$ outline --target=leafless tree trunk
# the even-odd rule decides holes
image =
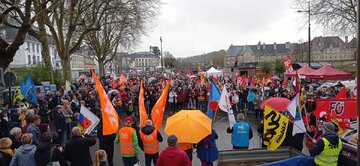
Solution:
[[[111,0],[58,0],[59,2],[56,9],[54,10],[54,14],[46,18],[46,24],[50,31],[55,42],[56,47],[57,51],[62,63],[64,79],[67,80],[71,80],[70,55],[80,48],[85,37],[89,32],[100,30],[102,18],[105,12],[109,9]],[[53,0],[53,3],[57,1]]]
[[[121,0],[114,0],[111,4],[117,8],[112,8],[104,14],[104,18],[101,24],[103,25],[100,29],[100,31],[93,31],[89,33],[86,38],[87,43],[96,53],[95,57],[99,64],[99,75],[104,77],[105,73],[104,67],[107,63],[113,60],[117,53],[120,46],[126,49],[133,45],[136,45],[140,40],[140,36],[146,33],[146,30],[158,12],[159,4],[158,0],[129,0],[125,2]]]
[[[20,46],[24,43],[26,36],[34,22],[39,18],[39,16],[46,12],[48,10],[42,10],[35,14],[32,14],[32,8],[33,0],[16,1],[10,0],[1,0],[0,9],[2,12],[0,15],[0,24],[5,24],[9,21],[16,22],[19,28],[16,36],[14,40],[10,43],[6,41],[3,37],[0,37],[0,67],[4,68],[4,69],[8,67]],[[51,9],[57,4],[55,3],[44,7],[47,9]]]
[[[34,7],[32,8],[32,12],[37,16],[36,20],[38,24],[37,26],[38,30],[33,30],[35,29],[31,26],[28,30],[28,34],[34,37],[40,42],[42,46],[42,50],[41,52],[45,65],[49,68],[49,72],[51,80],[49,80],[53,83],[54,82],[54,78],[52,68],[49,46],[46,29],[45,26],[45,18],[47,17],[47,13],[49,13],[56,5],[56,3],[55,3],[49,6],[52,6],[48,8],[47,7],[50,2],[50,0],[33,0],[32,2]],[[10,19],[5,19],[3,23],[7,26],[12,28],[21,29],[21,26],[23,21],[16,14],[14,15],[10,15]]]

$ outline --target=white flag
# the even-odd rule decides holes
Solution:
[[[234,114],[232,109],[229,109],[228,115],[229,123],[230,127],[232,128],[234,125],[236,123]]]
[[[100,119],[94,114],[85,107],[82,104],[81,107],[79,121],[79,125],[81,125],[84,131],[83,132],[87,134],[91,133],[96,126],[97,126],[100,121]]]
[[[224,85],[224,87],[221,94],[220,98],[219,103],[218,105],[221,110],[228,113],[228,118],[230,127],[234,127],[232,126],[234,125],[236,121],[235,120],[234,114],[231,106],[228,94],[226,87]]]
[[[303,121],[301,112],[300,107],[300,99],[299,94],[300,96],[299,92],[291,102],[288,107],[288,110],[290,113],[294,118],[294,122],[293,128],[292,135],[294,135],[298,133],[305,133],[306,131],[306,129]]]
[[[70,82],[66,80],[65,87],[65,88],[64,92],[67,93],[70,91],[71,91],[71,89]]]
[[[298,93],[292,100],[290,104],[289,104],[287,108],[290,113],[292,117],[295,117],[296,115],[296,110],[298,105],[299,107],[300,103],[300,94]]]
[[[230,107],[230,103],[228,102],[229,98],[228,97],[228,93],[226,88],[225,85],[221,93],[220,99],[218,105],[221,110],[225,112],[229,112],[228,111]]]

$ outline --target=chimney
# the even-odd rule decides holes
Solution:
[[[261,44],[260,40],[257,45],[257,48],[259,51]]]
[[[266,46],[264,42],[263,44],[263,49],[265,49],[265,45]]]
[[[348,44],[348,36],[345,36],[345,43]]]
[[[274,48],[275,51],[277,48],[276,42],[275,41],[273,46]]]

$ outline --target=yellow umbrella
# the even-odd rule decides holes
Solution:
[[[211,119],[209,118],[203,113],[199,110],[181,110],[181,111],[168,118],[166,124],[165,129],[165,133],[168,135],[176,135],[178,138],[178,142],[185,143],[197,143],[210,134],[211,134],[212,130],[211,126],[212,124]]]

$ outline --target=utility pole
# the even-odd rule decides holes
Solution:
[[[163,62],[163,58],[162,45],[162,36],[160,36],[160,52],[161,56],[160,54],[161,58],[161,67],[162,73],[164,71]]]
[[[357,90],[357,105],[358,105],[357,109],[358,119],[357,117],[358,125],[358,131],[360,128],[359,118],[360,116],[360,106],[359,108],[360,103],[360,99],[359,97],[360,91],[359,86],[360,88],[360,82],[358,79],[360,76],[360,41],[359,42],[360,36],[360,21],[359,16],[360,16],[359,12],[357,12],[357,49],[356,53],[357,57],[357,62],[356,66],[357,72],[356,76],[357,80],[356,86],[358,87]],[[357,165],[360,166],[360,146],[360,140],[358,139],[357,140]],[[360,0],[358,0],[357,11],[359,11],[360,11]],[[359,139],[360,136],[360,132],[357,132],[358,136]]]
[[[311,5],[309,0],[308,5],[308,10],[299,10],[296,12],[300,13],[304,12],[308,13],[308,66],[311,67],[311,7],[310,9]]]

